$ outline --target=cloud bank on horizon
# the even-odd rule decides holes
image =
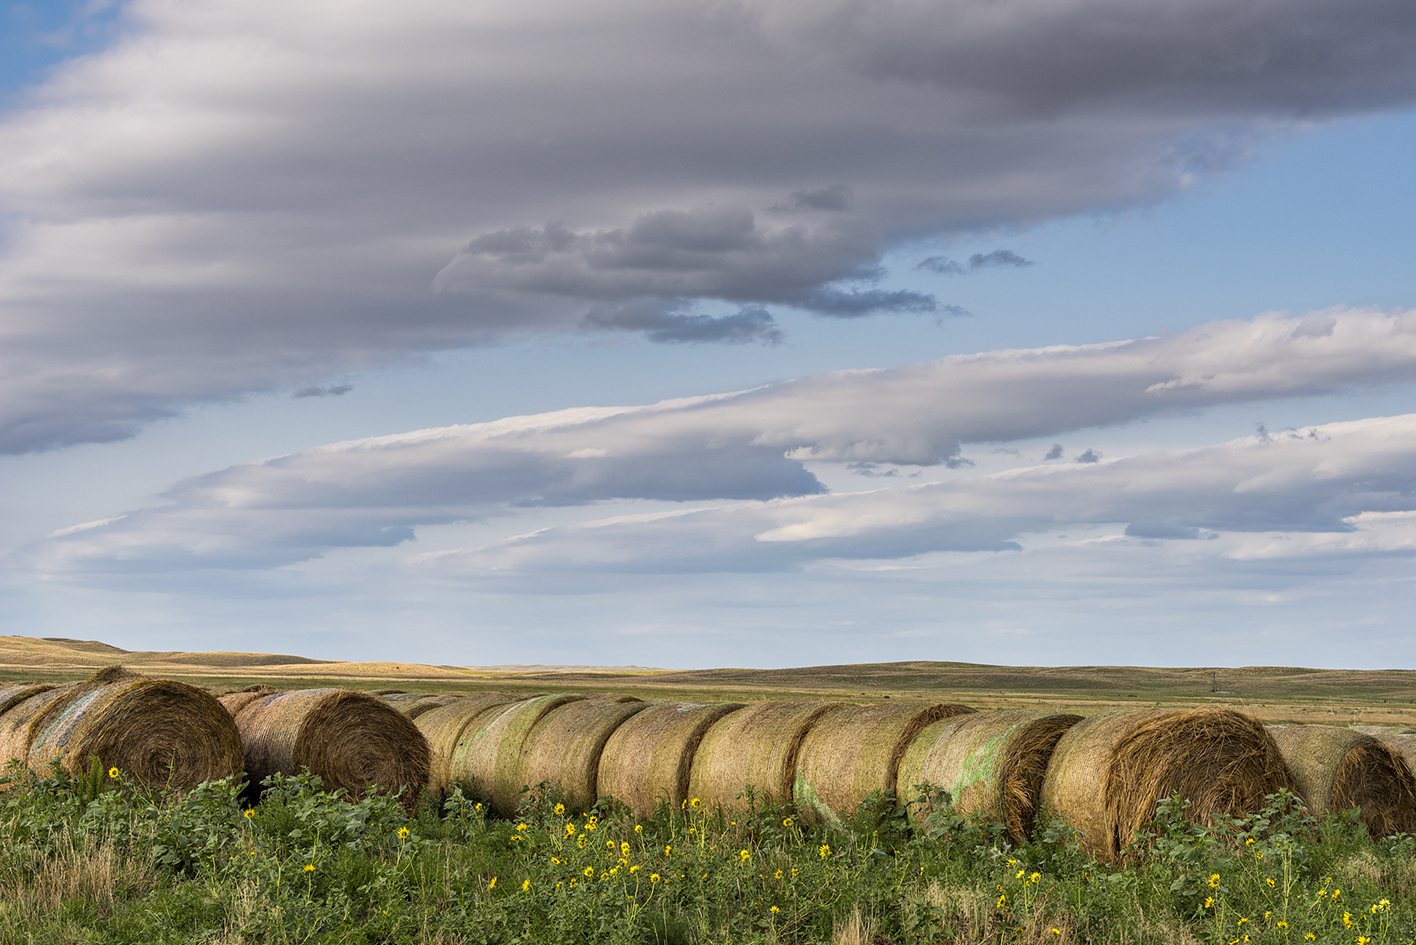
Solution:
[[[905,0],[610,0],[459,4],[430,0],[372,4],[133,0],[123,10],[124,33],[106,49],[65,63],[0,119],[0,453],[118,440],[187,406],[262,390],[305,389],[327,376],[532,332],[636,332],[658,342],[779,342],[773,306],[838,318],[958,314],[947,297],[890,286],[882,254],[922,238],[1012,226],[1159,201],[1244,159],[1258,142],[1324,121],[1411,105],[1416,96],[1416,11],[1404,0],[1339,5],[1323,0],[1261,0],[1249,3],[1096,0],[910,3]],[[924,270],[946,275],[1027,261],[1002,249],[967,265],[936,256]]]
[[[169,503],[58,531],[32,552],[37,567],[50,574],[277,568],[340,548],[396,546],[414,538],[417,527],[515,516],[534,507],[590,505],[619,499],[739,504],[559,528],[456,556],[474,570],[616,567],[771,570],[818,558],[895,558],[942,550],[983,551],[1018,549],[1017,536],[1075,523],[1122,523],[1135,538],[1193,538],[1206,532],[1348,532],[1362,515],[1416,512],[1416,421],[1411,416],[1362,421],[1182,453],[1104,459],[1089,449],[1072,464],[968,476],[961,447],[1051,436],[1223,404],[1330,393],[1376,384],[1416,380],[1416,314],[1345,310],[1202,325],[1178,335],[1104,344],[984,353],[889,369],[832,373],[731,393],[632,407],[585,408],[345,442],[222,470],[180,483],[166,494]],[[965,476],[948,482],[832,496],[807,464],[853,464],[963,468]]]

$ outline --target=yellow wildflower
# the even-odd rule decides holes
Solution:
[[[819,848],[818,853],[823,860],[831,855],[831,850],[828,844],[822,844]]]
[[[592,877],[594,874],[594,868],[589,866],[588,866],[583,870],[583,874],[587,877]]]
[[[558,816],[563,816],[565,812],[565,808],[563,804],[558,803],[553,810],[554,814]]]
[[[531,886],[530,879],[523,880],[522,889],[525,892],[530,890]]]
[[[254,817],[254,809],[248,809],[243,812],[243,816],[248,820]]]
[[[744,849],[739,852],[740,861],[744,863],[748,862],[751,858],[750,851]]]
[[[771,906],[769,911],[774,914],[779,913],[780,909],[777,905]]]
[[[788,817],[781,822],[784,827],[791,827],[793,823],[792,818]]]
[[[1213,874],[1209,877],[1208,884],[1211,888],[1219,888],[1221,880],[1220,874]]]
[[[650,877],[651,884],[658,884],[661,880],[660,874],[656,873],[652,873]]]
[[[311,872],[315,870],[314,864],[308,864],[303,868],[305,872]]]
[[[489,883],[488,888],[489,890],[494,889],[497,882],[497,877],[493,876]]]
[[[406,839],[410,835],[410,831],[405,827],[400,827],[397,833],[400,839]]]
[[[108,775],[110,779],[118,779],[120,776],[120,770],[116,767],[111,767],[109,770]]]

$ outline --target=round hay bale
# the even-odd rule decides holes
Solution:
[[[463,697],[446,694],[420,693],[401,693],[383,697],[385,702],[406,716],[411,720],[415,720],[424,713],[456,701]]]
[[[1374,838],[1416,832],[1416,778],[1403,760],[1391,747],[1374,737],[1351,729],[1319,725],[1270,726],[1270,731],[1295,781],[1298,794],[1314,815],[1360,809],[1360,821]]]
[[[683,703],[656,703],[630,717],[613,732],[602,750],[596,790],[599,795],[612,797],[625,804],[639,817],[650,817],[662,801],[675,808],[688,798],[691,767],[702,738],[712,725],[728,714],[744,707],[742,703]]]
[[[344,789],[351,800],[361,797],[370,784],[389,792],[403,790],[403,803],[411,810],[416,806],[418,791],[428,780],[430,757],[427,741],[413,723],[370,693],[345,689],[315,689],[277,692],[261,696],[240,709],[234,716],[245,746],[246,773],[255,786],[274,773],[295,775],[305,768],[320,777],[326,790]]]
[[[1082,720],[1082,716],[1031,710],[1003,710],[961,716],[928,726],[909,746],[900,764],[899,783],[902,792],[924,783],[948,790],[954,809],[962,813],[980,813],[994,821],[1006,824],[1013,842],[1020,843],[1030,838],[1041,803],[1048,763],[1059,740],[1073,726]]]
[[[258,699],[279,691],[273,687],[265,686],[255,686],[219,696],[218,700],[233,717],[243,708]]]
[[[428,742],[431,754],[431,767],[427,788],[442,797],[452,785],[452,766],[454,754],[465,731],[479,718],[491,711],[514,701],[512,696],[495,694],[461,699],[432,709],[413,720]]]
[[[583,700],[583,696],[561,695],[541,695],[503,706],[493,712],[480,716],[465,729],[454,753],[451,769],[451,782],[469,793],[487,798],[496,812],[507,817],[514,816],[519,806],[521,781],[517,780],[517,770],[528,732],[548,713],[565,704]]]
[[[1043,805],[1080,832],[1082,845],[1101,859],[1116,859],[1144,825],[1154,819],[1159,800],[1177,795],[1190,801],[1189,817],[1199,823],[1220,816],[1244,816],[1261,810],[1267,794],[1296,787],[1272,738],[1259,721],[1233,710],[1206,707],[1190,710],[1125,710],[1093,716],[1071,727],[1057,743],[1044,781]]]
[[[1416,774],[1416,735],[1398,733],[1379,736],[1379,740],[1385,744],[1404,760],[1409,770]],[[3,717],[0,717],[0,726],[3,726]]]
[[[800,744],[816,722],[824,715],[847,704],[834,702],[771,700],[752,704],[728,715],[712,726],[703,737],[691,766],[688,796],[711,807],[742,808],[746,799],[737,797],[750,784],[757,799],[766,805],[791,802]]]
[[[874,792],[899,791],[897,780],[899,764],[912,740],[928,725],[975,711],[967,706],[940,703],[917,705],[891,703],[864,706],[850,705],[840,707],[819,718],[801,742],[791,796],[799,814],[804,821],[840,824],[840,818],[856,811],[867,796]]]
[[[632,698],[593,698],[565,704],[545,714],[528,733],[515,770],[514,784],[506,787],[534,786],[546,780],[558,788],[568,809],[576,813],[589,809],[598,798],[598,774],[604,745],[624,721],[648,708],[648,703]]]
[[[86,681],[39,695],[39,700],[56,693],[30,719],[28,765],[36,770],[56,760],[71,774],[85,773],[95,758],[102,768],[118,768],[127,778],[149,789],[188,789],[205,782],[237,774],[241,771],[241,738],[230,716],[214,697],[201,689],[176,681],[147,678],[114,666],[96,673]]]
[[[14,760],[23,765],[28,761],[30,735],[29,723],[49,702],[61,696],[56,685],[26,685],[10,687],[0,692],[0,767]]]

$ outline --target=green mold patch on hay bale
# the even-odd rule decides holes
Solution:
[[[1043,785],[1050,759],[1059,740],[1073,726],[1082,721],[1082,716],[1033,710],[1004,710],[963,715],[930,725],[910,743],[899,766],[899,791],[909,792],[922,783],[948,790],[954,809],[962,813],[978,813],[1006,825],[1014,843],[1029,840],[1042,801]]]
[[[1233,710],[1207,707],[1190,710],[1126,710],[1093,716],[1071,727],[1056,745],[1044,783],[1042,805],[1080,832],[1082,846],[1103,860],[1116,860],[1142,827],[1153,820],[1160,800],[1176,795],[1189,801],[1188,816],[1197,823],[1223,816],[1242,817],[1262,809],[1266,795],[1296,787],[1273,738],[1259,721]]]
[[[470,794],[487,798],[497,813],[509,817],[515,814],[519,806],[521,781],[517,779],[521,756],[529,732],[548,713],[568,703],[584,700],[583,696],[563,695],[542,695],[503,706],[477,720],[466,728],[455,750],[451,767],[451,782]]]
[[[176,681],[148,678],[114,666],[97,672],[87,680],[43,693],[37,698],[46,700],[28,722],[28,766],[36,770],[56,761],[71,774],[86,773],[95,758],[103,769],[117,768],[126,778],[149,789],[189,789],[201,783],[238,774],[242,765],[241,739],[229,715],[212,695],[196,687]]]
[[[1319,725],[1271,726],[1270,731],[1297,785],[1297,792],[1315,816],[1359,808],[1359,819],[1373,837],[1416,832],[1416,779],[1402,757],[1380,740],[1352,729]]]
[[[705,734],[719,719],[745,707],[742,703],[701,703],[682,702],[653,704],[624,721],[608,739],[601,754],[596,793],[622,801],[640,818],[651,816],[661,802],[677,808],[688,799],[692,763]]]
[[[10,687],[0,693],[0,766],[16,761],[23,765],[27,764],[31,734],[29,722],[52,701],[62,697],[63,693],[57,691],[60,687],[53,685],[27,685]]]
[[[757,801],[763,804],[791,802],[799,750],[803,740],[816,722],[824,715],[847,704],[835,702],[771,700],[752,704],[728,715],[710,727],[701,742],[692,764],[688,795],[708,806],[720,806],[726,809],[747,807],[745,788],[751,785]]]
[[[648,708],[648,703],[632,698],[592,699],[566,703],[543,715],[528,733],[516,768],[515,785],[519,794],[521,788],[548,782],[558,789],[566,807],[575,813],[589,809],[598,798],[598,775],[603,749],[610,738],[625,721]]]
[[[938,703],[925,705],[891,704],[841,706],[820,717],[804,737],[798,753],[792,795],[799,814],[804,821],[840,824],[840,818],[854,813],[866,797],[876,792],[898,792],[897,774],[906,749],[924,728],[939,721],[975,712],[971,707],[953,704]]]
[[[431,766],[427,789],[440,796],[445,795],[452,785],[452,768],[455,752],[465,732],[487,713],[516,701],[511,695],[489,694],[481,696],[458,699],[419,715],[413,720],[428,742],[431,755]]]
[[[305,769],[320,777],[326,790],[343,789],[351,800],[361,798],[371,785],[388,792],[403,791],[403,802],[411,811],[429,774],[430,754],[426,739],[412,722],[371,693],[346,689],[315,689],[276,692],[259,696],[239,709],[234,716],[244,744],[246,773],[255,786],[274,773],[293,775]]]

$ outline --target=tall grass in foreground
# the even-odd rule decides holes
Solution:
[[[728,816],[692,802],[639,822],[606,803],[587,815],[570,817],[551,791],[528,791],[518,820],[488,818],[485,805],[456,793],[443,805],[425,804],[411,817],[397,798],[376,794],[348,804],[309,776],[272,779],[260,805],[248,808],[235,781],[212,782],[177,797],[146,796],[115,771],[42,778],[11,767],[0,794],[0,943],[597,943],[1056,943],[1416,943],[1416,840],[1371,841],[1350,816],[1309,818],[1289,794],[1274,795],[1262,815],[1202,828],[1187,824],[1182,803],[1166,801],[1122,868],[1085,858],[1065,826],[1043,823],[1035,843],[1012,847],[1002,826],[955,815],[942,792],[922,792],[928,815],[923,830],[887,798],[873,798],[844,828],[804,827],[787,810],[758,808]]]

